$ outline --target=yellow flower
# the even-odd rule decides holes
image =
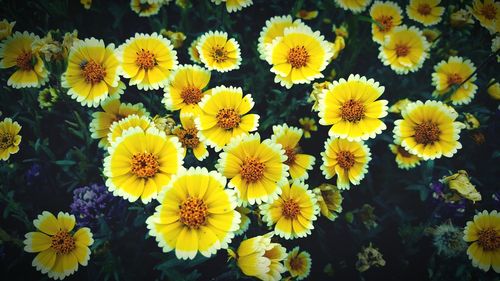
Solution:
[[[242,9],[250,6],[253,4],[253,0],[210,0],[217,5],[219,5],[224,2],[226,3],[226,9],[228,13],[236,12],[242,10]]]
[[[43,58],[47,62],[64,59],[63,54],[63,48],[61,43],[53,39],[51,30],[44,38],[34,41],[32,44],[32,49],[34,53],[39,53]]]
[[[80,0],[80,2],[83,6],[84,8],[88,10],[89,9],[90,9],[92,4],[92,0]]]
[[[122,119],[114,122],[113,122],[110,128],[107,136],[108,142],[112,145],[118,138],[122,136],[125,131],[131,128],[138,127],[145,131],[150,127],[154,125],[149,117],[144,115],[140,116],[136,114],[132,114]]]
[[[408,5],[406,7],[406,11],[409,18],[423,24],[425,26],[435,25],[440,22],[445,9],[444,7],[438,6],[442,0],[410,0]]]
[[[135,114],[139,116],[149,116],[149,114],[144,107],[142,103],[133,104],[127,103],[121,103],[118,98],[109,98],[101,104],[103,111],[96,112],[92,114],[92,120],[89,126],[89,129],[91,133],[91,137],[94,139],[100,139],[98,146],[102,148],[106,148],[110,145],[107,139],[110,128],[112,126],[113,122],[118,121],[132,114]]]
[[[412,101],[406,98],[404,99],[399,100],[391,106],[389,107],[388,112],[400,114],[406,107]]]
[[[329,61],[331,61],[330,62],[338,57],[340,53],[345,47],[345,38],[341,36],[336,36],[335,40],[333,43],[329,43],[332,52],[332,56]]]
[[[467,129],[469,130],[473,130],[476,129],[480,127],[480,123],[478,119],[472,114],[468,113],[464,113],[466,130]]]
[[[492,83],[487,89],[487,91],[491,98],[495,99],[496,100],[500,100],[500,83],[498,82],[494,82],[496,83]],[[491,84],[491,81],[490,82]]]
[[[365,76],[353,75],[351,74],[347,80],[343,79],[336,81],[326,90],[319,95],[319,123],[322,125],[332,125],[329,131],[330,136],[338,137],[352,141],[366,140],[372,138],[386,129],[386,125],[379,119],[387,116],[387,100],[377,100],[382,94],[385,88],[372,79],[367,80]]]
[[[475,186],[471,183],[467,172],[463,170],[459,170],[458,172],[450,176],[442,178],[441,182],[449,187],[449,189],[455,191],[461,197],[470,200],[474,203],[477,201],[481,201],[482,197],[480,193],[476,190]]]
[[[433,97],[441,97],[449,92],[454,85],[458,86],[473,73],[476,69],[474,65],[470,60],[459,57],[452,56],[448,60],[439,62],[434,68],[434,72],[432,75],[432,84],[437,88],[433,93]],[[476,77],[475,75],[458,88],[454,90],[449,98],[453,105],[469,104],[475,95],[478,88],[474,83]]]
[[[166,31],[163,28],[160,33],[171,41],[175,49],[182,47],[184,40],[185,42],[186,36],[184,33],[180,32],[175,32],[170,30]]]
[[[484,27],[489,30],[492,34],[500,32],[500,2],[496,2],[493,0],[474,0],[472,8],[469,7],[473,15],[480,23]]]
[[[32,43],[41,39],[32,33],[26,31],[22,33],[17,32],[3,41],[0,45],[0,68],[4,69],[7,68],[15,67],[15,72],[8,78],[7,85],[14,88],[37,87],[43,86],[48,80],[48,72],[39,54],[32,49]]]
[[[0,159],[5,161],[9,159],[10,155],[18,152],[20,143],[22,138],[19,134],[21,127],[18,122],[13,121],[11,118],[6,118],[0,122]]]
[[[325,183],[313,189],[313,191],[316,195],[321,215],[322,215],[332,221],[333,221],[337,218],[339,213],[342,212],[342,208],[341,203],[342,205],[343,198],[339,189],[335,186],[330,184]]]
[[[271,137],[271,141],[277,144],[280,144],[285,151],[287,159],[284,163],[289,166],[289,171],[290,175],[293,180],[304,180],[308,178],[308,170],[312,170],[315,161],[315,157],[311,155],[299,153],[301,149],[299,142],[303,134],[303,130],[296,127],[290,127],[286,124],[278,125],[273,126],[273,134]]]
[[[309,139],[307,138],[311,138],[311,132],[316,132],[318,129],[316,123],[316,121],[312,118],[306,117],[304,117],[299,119],[299,123],[304,133],[304,138]]]
[[[394,28],[393,32],[386,36],[384,43],[379,47],[379,58],[383,63],[384,65],[388,65],[398,74],[406,74],[409,72],[414,72],[421,68],[426,58],[429,56],[428,51],[430,46],[420,30],[415,27],[406,27],[405,24]]]
[[[402,112],[403,119],[395,120],[394,136],[396,143],[400,143],[409,153],[419,156],[425,160],[441,158],[441,156],[452,157],[462,146],[458,140],[460,131],[464,126],[463,124],[455,121],[459,114],[453,108],[446,105],[441,102],[428,100],[424,103],[421,101],[411,102]]]
[[[346,39],[349,37],[348,26],[346,22],[343,22],[340,26],[334,25],[332,27],[332,31],[336,34],[334,35],[338,36],[342,37]]]
[[[288,254],[285,261],[285,266],[290,273],[291,276],[295,278],[294,280],[301,280],[309,276],[312,262],[311,258],[309,253],[305,251],[299,252],[299,247],[297,246],[290,252]]]
[[[160,204],[156,209],[155,213],[146,220],[147,227],[150,235],[154,237],[165,253],[175,250],[177,259],[194,259],[198,252],[205,257],[209,257],[215,254],[220,249],[226,249],[239,225],[240,221],[240,214],[235,210],[237,203],[234,190],[225,189],[227,179],[215,171],[209,171],[205,168],[192,167],[188,170],[184,170],[175,175],[158,197]]]
[[[391,1],[382,2],[376,0],[370,9],[370,15],[372,19],[379,23],[379,25],[375,24],[376,23],[372,24],[372,37],[375,42],[382,44],[384,41],[386,35],[391,33],[395,27],[401,25],[403,17],[401,9],[398,4]]]
[[[216,165],[217,170],[230,180],[228,186],[237,190],[238,197],[241,205],[245,206],[249,204],[252,205],[256,203],[269,202],[277,198],[281,191],[280,185],[287,180],[288,172],[288,166],[284,163],[286,159],[285,151],[278,145],[267,139],[261,142],[260,134],[256,133],[248,136],[244,135],[234,138],[224,149]]]
[[[240,213],[241,219],[238,229],[234,234],[237,236],[238,235],[240,235],[247,231],[251,222],[251,221],[248,215],[252,212],[251,211],[249,208],[243,207],[237,207],[236,210],[237,211]]]
[[[323,164],[321,167],[322,172],[326,179],[330,179],[337,174],[337,187],[342,190],[350,188],[350,182],[354,185],[358,185],[368,171],[368,164],[371,159],[371,153],[369,148],[363,142],[352,142],[345,139],[334,138],[330,137],[325,143],[325,151],[321,153]]]
[[[371,2],[371,0],[335,0],[335,4],[336,3],[343,9],[347,11],[351,11],[354,13],[359,13],[364,11],[368,6]]]
[[[275,38],[282,37],[284,34],[284,30],[289,27],[306,26],[299,18],[294,21],[290,15],[285,16],[275,16],[267,20],[265,25],[260,33],[258,41],[258,50],[260,54],[260,59],[265,60],[266,58],[266,50],[267,46],[273,42]]]
[[[417,166],[420,164],[421,158],[408,152],[404,147],[399,144],[389,144],[389,147],[392,153],[394,153],[396,156],[395,160],[399,168],[402,169],[408,170]]]
[[[188,50],[189,55],[192,62],[195,63],[201,64],[202,62],[200,58],[200,54],[198,51],[197,46],[199,42],[200,38],[199,37],[192,41],[192,42]]]
[[[155,115],[152,120],[153,123],[155,127],[161,131],[164,131],[167,135],[171,135],[173,134],[173,130],[175,129],[177,124],[176,124],[175,120],[170,116],[172,115],[167,114],[167,115],[163,117],[159,115]]]
[[[319,212],[319,208],[315,195],[308,189],[308,185],[300,181],[294,180],[291,185],[286,182],[281,187],[281,195],[270,203],[264,204],[259,206],[263,221],[271,228],[275,224],[274,231],[278,236],[287,239],[302,238],[311,234],[311,230],[314,229],[313,223],[317,218]]]
[[[300,18],[306,20],[310,20],[316,18],[318,15],[318,11],[316,10],[309,11],[305,10],[302,9],[297,12],[295,16],[298,18]]]
[[[175,69],[178,63],[177,58],[177,54],[170,41],[157,33],[147,34],[136,33],[134,37],[127,39],[127,41],[119,47],[119,55],[122,65],[122,75],[126,78],[130,78],[129,85],[137,85],[138,90],[149,90],[163,88],[167,83],[173,69]]]
[[[242,241],[237,249],[236,253],[231,250],[228,251],[232,257],[236,259],[238,266],[245,275],[258,278],[258,279],[266,281],[277,281],[281,280],[281,274],[287,271],[282,262],[287,256],[285,248],[279,244],[271,242],[272,232],[264,235],[251,238]]]
[[[472,15],[468,10],[464,9],[460,9],[450,14],[450,23],[452,27],[459,28],[463,27],[468,24],[473,24],[474,20],[472,19]]]
[[[0,40],[2,40],[10,36],[13,28],[16,23],[15,21],[9,23],[7,19],[2,19],[4,20],[0,21]]]
[[[206,95],[199,104],[202,114],[195,119],[196,126],[199,131],[200,140],[213,147],[216,151],[220,151],[225,145],[229,143],[232,138],[239,136],[246,135],[250,132],[257,130],[259,123],[259,115],[255,114],[246,114],[254,107],[254,102],[250,94],[243,96],[242,88],[219,86],[212,89],[210,95]]]
[[[441,33],[438,29],[431,29],[427,28],[423,30],[422,33],[426,39],[429,43],[433,43],[434,42],[440,37]]]
[[[312,111],[319,111],[319,102],[318,104],[319,96],[323,90],[328,89],[332,83],[328,81],[326,81],[319,83],[317,82],[313,83],[313,89],[307,101],[309,102],[313,102]]]
[[[468,221],[464,230],[464,241],[473,243],[467,248],[467,254],[472,263],[472,265],[488,272],[491,266],[496,273],[500,273],[500,214],[495,209],[489,213],[485,209],[483,211],[475,215],[472,221]]]
[[[332,49],[329,44],[318,31],[314,32],[307,26],[294,27],[286,28],[282,37],[275,38],[272,43],[266,46],[266,60],[272,66],[271,70],[275,75],[275,82],[279,83],[289,89],[295,84],[300,84],[309,83],[318,78],[324,77],[321,72],[326,68],[332,56]]]
[[[72,233],[75,225],[75,216],[67,213],[59,212],[57,218],[51,212],[45,211],[32,222],[38,231],[30,232],[25,235],[24,245],[24,251],[31,253],[38,253],[31,264],[39,271],[44,274],[48,274],[48,277],[56,280],[64,278],[71,275],[78,270],[78,265],[87,266],[91,253],[89,246],[93,244],[93,236],[89,228],[83,227]]]
[[[205,66],[210,70],[215,70],[221,72],[227,72],[232,70],[239,69],[241,62],[241,56],[239,44],[236,40],[232,38],[228,39],[228,35],[226,32],[216,31],[209,31],[200,37],[197,47],[200,59]]]
[[[58,93],[56,89],[51,87],[49,87],[39,92],[37,101],[38,100],[40,108],[45,109],[50,109],[56,102],[58,98]]]
[[[147,17],[158,14],[159,11],[163,4],[159,3],[151,3],[145,2],[142,0],[131,0],[130,3],[131,10],[133,11],[141,17]]]
[[[62,54],[63,58],[67,58],[71,49],[75,42],[79,41],[78,36],[78,32],[79,31],[75,30],[72,32],[66,32],[64,35],[62,43],[61,42],[62,48]]]
[[[169,82],[165,88],[165,93],[162,101],[165,105],[167,110],[173,111],[176,110],[181,110],[180,114],[188,113],[192,113],[198,116],[201,112],[199,105],[203,97],[210,94],[210,90],[203,91],[208,85],[211,76],[210,71],[196,65],[182,65],[175,69],[170,78]]]
[[[91,37],[90,39],[80,40],[74,43],[69,55],[67,68],[61,79],[61,84],[64,88],[68,88],[68,95],[84,106],[92,107],[96,107],[109,96],[111,89],[119,86],[119,78],[120,64],[116,55],[114,44],[105,45],[103,41]]]
[[[180,117],[182,127],[177,127],[171,132],[178,137],[182,145],[184,158],[188,149],[192,150],[195,157],[200,161],[204,160],[209,154],[205,144],[201,142],[198,136],[198,130],[195,125],[194,117],[191,113],[180,114]]]
[[[172,176],[178,173],[182,168],[183,161],[182,146],[176,137],[167,137],[164,132],[159,131],[156,127],[151,127],[144,131],[139,127],[127,129],[108,149],[109,156],[104,159],[104,174],[107,178],[106,184],[108,188],[116,196],[120,196],[132,202],[136,201],[140,197],[143,203],[146,204],[156,197],[161,190],[167,186]]]

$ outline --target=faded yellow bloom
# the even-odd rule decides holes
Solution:
[[[307,101],[313,103],[312,110],[315,111],[319,111],[319,106],[318,99],[319,95],[324,89],[328,89],[332,83],[328,81],[325,81],[320,83],[318,82],[313,83],[313,89]]]
[[[429,43],[433,43],[434,42],[440,37],[441,33],[438,29],[431,29],[427,28],[423,30],[422,33],[426,39]]]
[[[63,59],[63,49],[61,43],[53,39],[51,30],[49,31],[45,37],[39,40],[37,40],[32,43],[32,50],[35,52],[40,54],[44,60],[48,62]]]
[[[347,23],[343,23],[339,26],[335,25],[333,25],[332,30],[335,34],[336,36],[345,37],[343,38],[348,38],[349,34],[348,30],[348,26]]]
[[[500,100],[500,83],[498,82],[494,82],[496,83],[491,84],[494,81],[493,78],[490,82],[490,83],[491,85],[488,87],[487,91],[491,98],[495,99],[496,100]]]
[[[0,40],[2,40],[6,38],[11,35],[12,31],[13,28],[16,22],[15,21],[11,22],[9,22],[5,19],[4,18],[1,22],[0,20]]]
[[[92,0],[80,0],[80,2],[83,6],[84,8],[88,10],[89,9],[90,9],[92,4]]]
[[[406,98],[404,99],[399,100],[391,106],[389,107],[388,112],[395,113],[399,114],[400,113],[404,110],[409,103],[412,101]]]
[[[186,9],[191,6],[191,4],[190,0],[176,0],[175,3],[175,4],[183,9]]]
[[[157,115],[153,117],[152,121],[156,128],[157,128],[161,131],[163,131],[168,135],[172,135],[173,131],[173,130],[176,126],[177,125],[174,119],[169,115],[167,115],[163,117],[159,115]]]
[[[180,32],[175,32],[170,30],[166,31],[165,29],[162,29],[160,32],[162,35],[168,38],[176,49],[182,47],[184,40],[185,42],[186,36],[184,33]]]
[[[297,12],[295,16],[298,18],[300,18],[306,20],[310,20],[316,18],[318,15],[318,11],[316,10],[309,11],[305,10],[302,9]]]
[[[478,119],[472,114],[468,113],[464,113],[465,119],[465,123],[466,129],[471,130],[476,129],[480,127],[480,123]]]
[[[62,45],[63,57],[66,58],[67,58],[70,50],[74,43],[79,40],[78,37],[78,32],[79,31],[75,30],[72,32],[67,32],[65,33],[63,38]]]
[[[465,9],[460,9],[450,14],[450,22],[451,26],[455,28],[459,28],[463,27],[467,25],[470,25],[474,23],[474,21],[470,12]]]
[[[450,176],[442,178],[441,182],[447,185],[452,190],[456,191],[460,197],[470,200],[474,202],[482,200],[481,194],[476,190],[475,186],[471,183],[467,172],[463,170],[459,170],[458,172]]]
[[[358,254],[358,260],[356,263],[356,268],[359,272],[363,272],[366,271],[372,267],[378,267],[385,266],[386,263],[382,255],[379,251],[378,248],[373,247],[372,243],[370,243],[368,247],[364,247]]]
[[[345,41],[344,37],[340,36],[338,36],[334,39],[336,40],[332,43],[330,43],[332,51],[332,55],[333,54],[330,60],[330,62],[338,57],[340,53],[345,47]]]

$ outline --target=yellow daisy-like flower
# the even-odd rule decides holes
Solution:
[[[102,148],[106,148],[109,146],[108,137],[109,132],[112,125],[115,121],[118,121],[123,119],[130,115],[135,114],[139,116],[149,116],[149,114],[144,107],[142,103],[133,104],[127,103],[121,103],[118,98],[109,98],[101,104],[103,111],[96,112],[92,114],[92,120],[89,126],[89,129],[91,133],[91,137],[94,139],[100,139],[98,146]]]
[[[240,213],[241,218],[240,223],[238,229],[235,233],[236,237],[238,235],[240,235],[247,231],[251,222],[249,215],[251,212],[252,211],[248,208],[244,207],[237,207],[236,210],[237,211]]]
[[[442,0],[410,0],[408,5],[406,7],[406,11],[409,18],[416,21],[421,23],[425,26],[435,25],[441,21],[445,8],[437,5],[439,5]]]
[[[199,42],[200,38],[195,38],[197,39],[193,40],[188,50],[189,55],[192,62],[195,63],[201,64],[202,62],[200,58],[200,54],[198,51],[197,46]]]
[[[473,16],[479,21],[481,25],[489,30],[491,34],[500,32],[500,3],[493,0],[474,0],[472,8],[470,8]]]
[[[183,161],[182,146],[176,137],[167,137],[164,132],[160,131],[155,127],[151,127],[144,131],[139,127],[127,129],[108,149],[109,156],[104,159],[104,174],[107,178],[106,185],[111,192],[116,196],[120,196],[132,202],[141,198],[142,202],[146,204],[156,197],[161,190],[167,186],[172,176],[178,173],[182,168]]]
[[[118,121],[113,122],[109,130],[108,137],[108,143],[113,144],[118,138],[122,136],[125,131],[131,128],[138,127],[145,131],[150,127],[154,125],[149,117],[144,115],[140,116],[136,114],[132,114]]]
[[[11,154],[16,154],[19,150],[19,145],[22,138],[19,134],[21,127],[18,122],[13,121],[11,118],[6,118],[0,122],[0,159],[5,161],[9,159]]]
[[[32,222],[38,231],[26,233],[24,242],[24,251],[31,253],[38,253],[31,264],[39,271],[44,274],[48,274],[48,277],[57,280],[61,280],[77,271],[79,265],[86,266],[90,258],[91,251],[88,247],[94,243],[93,236],[89,228],[85,227],[79,229],[72,234],[75,224],[75,216],[67,213],[59,212],[57,218],[51,212],[45,211]]]
[[[285,15],[283,16],[275,16],[267,20],[265,25],[260,33],[258,41],[258,50],[260,54],[260,59],[265,60],[266,58],[266,47],[272,43],[274,39],[283,36],[285,28],[301,26],[306,26],[299,18],[294,21],[290,15]]]
[[[240,214],[235,210],[237,202],[234,190],[225,189],[227,179],[215,171],[209,171],[205,168],[192,167],[188,170],[185,170],[173,177],[169,185],[163,190],[158,199],[160,204],[156,209],[155,213],[146,220],[147,227],[150,235],[154,237],[165,253],[175,250],[176,257],[180,259],[194,259],[198,252],[206,258],[216,254],[217,250],[227,248],[240,222]]]
[[[313,118],[305,117],[304,117],[299,119],[299,123],[304,133],[304,138],[309,139],[307,138],[311,138],[311,132],[316,132],[318,129],[316,122]]]
[[[494,80],[489,82],[491,83],[490,85],[487,89],[487,93],[488,93],[490,97],[496,100],[500,100],[500,83],[498,82],[494,82]],[[492,83],[493,82],[495,83]]]
[[[287,180],[288,172],[288,166],[284,163],[287,159],[284,151],[280,145],[274,143],[269,139],[261,141],[259,133],[234,138],[224,149],[216,165],[217,170],[230,180],[228,186],[237,190],[238,195],[241,205],[245,206],[249,204],[260,204],[263,202],[270,202],[276,198],[281,192],[280,184]]]
[[[412,101],[406,98],[404,99],[399,100],[389,107],[388,112],[400,114],[406,107]]]
[[[255,114],[246,114],[254,107],[254,102],[250,94],[243,96],[242,88],[219,86],[212,89],[210,95],[206,95],[199,104],[202,114],[195,119],[196,126],[199,131],[200,140],[213,147],[216,151],[220,151],[225,145],[229,143],[232,138],[243,135],[247,135],[250,132],[257,130],[259,123],[259,115]]]
[[[459,134],[461,129],[465,127],[462,123],[455,121],[459,114],[451,107],[446,105],[441,102],[428,100],[424,103],[420,101],[410,103],[402,112],[403,119],[395,120],[394,136],[395,142],[400,144],[410,153],[418,156],[426,160],[440,158],[441,156],[452,157],[462,146],[459,141]]]
[[[368,164],[371,159],[371,153],[369,148],[363,142],[352,142],[345,139],[333,138],[329,138],[325,143],[325,151],[321,153],[323,162],[321,169],[326,179],[330,179],[337,174],[337,187],[342,190],[350,188],[350,182],[354,185],[358,185],[368,171]]]
[[[259,205],[264,223],[265,221],[270,228],[275,224],[274,232],[279,236],[286,239],[303,238],[311,234],[311,230],[314,229],[313,223],[317,218],[319,212],[319,208],[316,197],[308,188],[307,184],[296,180],[292,182],[291,186],[286,182],[281,188],[281,195],[270,203]]]
[[[415,167],[419,165],[422,159],[416,155],[414,155],[408,152],[404,147],[399,144],[389,144],[389,147],[392,153],[394,153],[396,156],[395,160],[399,168],[402,169],[408,170]]]
[[[43,86],[48,80],[48,72],[39,54],[34,52],[32,48],[32,43],[41,39],[32,33],[26,31],[22,33],[17,32],[3,41],[0,45],[0,68],[4,69],[14,67],[16,71],[8,78],[7,85],[14,88],[37,87]]]
[[[304,180],[308,178],[308,170],[312,170],[315,161],[315,157],[311,155],[299,153],[301,149],[299,142],[303,134],[302,129],[295,127],[290,127],[286,124],[278,125],[273,126],[273,134],[271,137],[271,141],[281,145],[285,152],[287,159],[284,163],[289,166],[289,174],[293,180]]]
[[[180,119],[182,127],[177,127],[171,132],[178,137],[182,145],[184,158],[188,149],[192,151],[195,157],[200,161],[204,160],[209,154],[205,144],[201,142],[198,136],[198,130],[196,127],[194,119],[196,117],[191,114],[181,114]]]
[[[218,31],[209,31],[201,36],[197,48],[202,63],[210,70],[215,70],[221,72],[227,72],[232,70],[239,69],[241,62],[241,51],[238,42],[232,38],[228,39],[228,35],[226,32]]]
[[[333,125],[328,132],[330,136],[338,137],[352,141],[366,140],[372,138],[386,129],[386,124],[379,119],[387,116],[387,100],[377,100],[382,94],[385,88],[372,79],[367,80],[365,76],[353,75],[351,74],[346,81],[344,78],[333,82],[328,89],[323,91],[319,96],[319,123],[323,125]]]
[[[281,280],[281,274],[285,272],[286,269],[282,262],[287,256],[285,248],[277,243],[272,243],[271,240],[273,234],[272,232],[261,236],[258,236],[244,240],[240,244],[236,252],[229,249],[228,251],[229,255],[237,261],[237,265],[245,275],[258,278],[258,279],[266,281],[277,281]]]
[[[173,69],[178,65],[177,54],[170,41],[157,33],[149,34],[136,33],[134,37],[127,39],[125,43],[120,46],[118,52],[122,65],[122,75],[126,78],[130,78],[129,85],[137,85],[138,90],[149,90],[163,88],[168,82],[169,77]]]
[[[341,203],[342,205],[343,198],[339,189],[335,186],[330,184],[324,183],[318,187],[313,189],[314,194],[315,193],[320,210],[320,214],[332,221],[334,221],[338,216],[338,214],[342,212],[342,208]]]
[[[15,21],[11,22],[10,22],[6,19],[2,19],[4,20],[0,21],[0,40],[3,40],[11,35],[12,31],[13,28],[16,23]]]
[[[490,212],[483,210],[483,211],[475,215],[472,221],[468,221],[465,227],[463,239],[467,242],[473,242],[468,248],[467,251],[468,258],[472,261],[472,265],[488,272],[491,266],[496,273],[500,273],[500,214],[498,211],[494,210]]]
[[[433,93],[433,97],[439,97],[444,95],[451,90],[453,86],[459,85],[473,73],[477,69],[470,60],[460,57],[452,56],[446,61],[444,60],[438,63],[434,68],[435,71],[432,75],[432,84],[437,88]],[[474,84],[476,77],[475,75],[453,92],[449,98],[453,105],[467,104],[471,102],[476,93],[478,86]]]
[[[370,15],[372,19],[379,23],[379,25],[375,24],[372,24],[372,37],[375,42],[382,44],[385,40],[385,36],[393,31],[394,27],[401,25],[403,17],[403,14],[401,9],[397,3],[390,1],[383,2],[379,1],[375,1],[370,10]]]
[[[430,46],[420,30],[415,27],[406,27],[405,24],[394,28],[393,32],[386,36],[384,43],[379,47],[379,58],[383,63],[384,65],[388,65],[398,74],[406,74],[409,72],[414,72],[421,68],[426,58],[429,56],[428,51]]]
[[[295,16],[298,18],[300,18],[306,20],[310,20],[315,18],[318,16],[318,12],[317,10],[307,11],[309,10],[304,10],[302,9],[297,12]]]
[[[301,280],[309,276],[312,262],[309,252],[303,251],[299,252],[300,250],[298,246],[288,253],[287,257],[285,260],[285,266],[290,273],[294,280]]]
[[[275,38],[272,42],[266,46],[266,60],[272,66],[271,70],[275,75],[275,82],[289,89],[295,84],[299,84],[310,83],[315,79],[324,77],[321,72],[326,68],[332,56],[332,49],[329,44],[318,31],[314,32],[308,26],[300,25],[301,26],[285,28],[283,36]]]
[[[132,10],[133,11],[141,17],[147,17],[158,14],[159,11],[163,4],[159,3],[151,3],[145,2],[141,0],[131,0],[130,2],[130,6]]]
[[[165,88],[165,93],[162,101],[165,105],[167,110],[173,111],[176,110],[181,110],[181,114],[187,113],[191,113],[198,115],[201,113],[199,105],[200,102],[204,96],[210,93],[210,90],[204,91],[210,80],[211,75],[209,71],[197,65],[184,65],[179,67],[173,72],[168,85]]]
[[[120,64],[115,52],[114,44],[105,45],[103,40],[98,40],[94,38],[76,41],[71,48],[68,58],[68,66],[61,78],[61,85],[65,88],[69,89],[67,93],[78,102],[85,106],[96,107],[104,100],[108,97],[111,90],[119,86],[119,78]]]
[[[347,11],[351,11],[354,13],[358,13],[362,12],[368,7],[371,2],[371,0],[335,0],[335,4],[336,3],[343,9]]]
[[[253,0],[210,0],[217,5],[220,5],[221,3],[225,3],[227,12],[229,13],[236,12],[242,10],[242,9],[250,6],[253,4]]]

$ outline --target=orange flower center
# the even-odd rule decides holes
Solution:
[[[397,148],[398,152],[401,156],[405,158],[409,158],[412,157],[412,154],[411,154],[401,146],[397,146],[399,147]]]
[[[29,50],[28,52],[22,52],[16,59],[16,66],[22,70],[25,71],[31,70],[33,69],[32,58],[32,54]]]
[[[265,164],[260,162],[258,159],[251,157],[247,157],[241,166],[241,170],[240,173],[243,180],[253,183],[258,181],[263,178],[265,169]]]
[[[131,164],[131,172],[137,176],[141,178],[148,178],[153,176],[159,171],[160,165],[157,157],[151,153],[145,152],[144,153],[140,153],[132,155]]]
[[[381,32],[385,32],[389,31],[392,27],[393,23],[393,18],[394,17],[390,16],[383,15],[376,19],[376,21],[380,24],[379,29]]]
[[[425,144],[423,145],[431,144],[439,140],[440,132],[439,126],[435,123],[431,121],[426,121],[424,122],[419,124],[414,128],[415,132],[414,137],[416,142],[420,144]]]
[[[184,147],[193,148],[197,147],[199,145],[200,141],[197,135],[198,131],[196,128],[192,127],[193,128],[185,128],[180,130],[177,134],[178,137],[180,141]]]
[[[218,45],[216,45],[216,46],[212,48],[212,57],[215,62],[220,63],[221,63],[227,60],[228,58],[228,52],[222,47]]]
[[[106,75],[106,70],[99,64],[92,60],[86,61],[85,59],[80,65],[80,67],[83,73],[84,78],[86,82],[92,84],[96,84],[102,81]]]
[[[190,228],[194,228],[196,229],[205,224],[207,220],[208,216],[208,207],[206,203],[201,199],[193,197],[188,197],[180,206],[180,220],[182,223]]]
[[[431,14],[432,9],[431,6],[425,3],[423,3],[419,5],[417,10],[419,14],[426,16],[430,14]]]
[[[486,19],[490,20],[494,20],[496,17],[496,12],[497,14],[496,8],[493,4],[489,3],[490,4],[483,5],[483,6],[480,11],[480,15],[481,13]]]
[[[203,94],[201,90],[199,88],[195,87],[186,87],[188,88],[184,88],[181,92],[181,97],[187,105],[188,104],[196,104],[202,100]]]
[[[456,84],[460,84],[462,81],[462,77],[457,73],[453,73],[449,75],[448,76],[448,81],[447,79],[448,87],[449,87]]]
[[[285,153],[288,158],[287,159],[284,163],[288,165],[294,164],[296,156],[297,152],[296,148],[292,147],[286,147],[285,149]]]
[[[356,101],[351,99],[341,105],[341,117],[344,121],[353,122],[358,122],[364,117],[365,109],[365,108],[362,102]]]
[[[289,200],[285,200],[283,204],[283,208],[282,212],[283,216],[284,216],[289,219],[296,219],[297,217],[300,213],[300,209],[299,205],[296,201],[292,199],[287,199]]]
[[[14,136],[8,133],[1,133],[0,136],[0,149],[4,150],[5,149],[9,148],[14,142]]]
[[[155,54],[148,50],[141,49],[140,51],[136,52],[137,57],[136,58],[136,65],[141,68],[145,70],[149,70],[153,68],[157,65],[157,61],[155,55]]]
[[[478,243],[483,249],[488,251],[492,251],[496,250],[500,248],[500,236],[498,232],[493,228],[486,228],[488,229],[479,230],[478,233]]]
[[[51,246],[55,251],[56,253],[60,255],[64,255],[68,254],[73,251],[76,247],[75,243],[75,239],[67,232],[61,230],[51,237]]]
[[[354,166],[355,162],[355,157],[353,153],[349,151],[339,151],[337,155],[337,162],[340,167],[345,170],[347,170]]]
[[[304,263],[302,259],[297,256],[295,257],[293,257],[290,261],[290,266],[292,269],[297,271],[302,269],[304,267]]]
[[[398,57],[403,57],[408,55],[410,51],[410,47],[408,45],[404,44],[396,44],[395,50],[397,58]]]
[[[232,129],[236,127],[240,124],[241,120],[241,116],[237,113],[235,109],[223,108],[225,109],[220,109],[216,115],[217,123],[219,127],[227,130]]]
[[[307,50],[304,46],[298,46],[290,49],[288,54],[287,61],[293,68],[300,68],[306,66],[309,60],[310,56]]]

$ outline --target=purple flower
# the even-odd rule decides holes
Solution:
[[[75,215],[78,226],[82,227],[86,226],[94,230],[98,227],[100,218],[103,218],[109,225],[115,219],[120,217],[124,212],[127,205],[125,201],[118,197],[113,196],[112,193],[108,192],[106,187],[101,184],[94,184],[78,188],[73,191],[73,203],[70,205],[71,213]]]
[[[443,183],[437,181],[433,182],[429,185],[432,192],[432,196],[430,202],[436,209],[433,215],[436,217],[459,217],[463,216],[465,210],[466,204],[466,199],[457,196],[446,187]]]
[[[35,163],[26,171],[25,176],[27,185],[33,185],[34,183],[39,177],[41,173],[41,165],[37,163]]]

